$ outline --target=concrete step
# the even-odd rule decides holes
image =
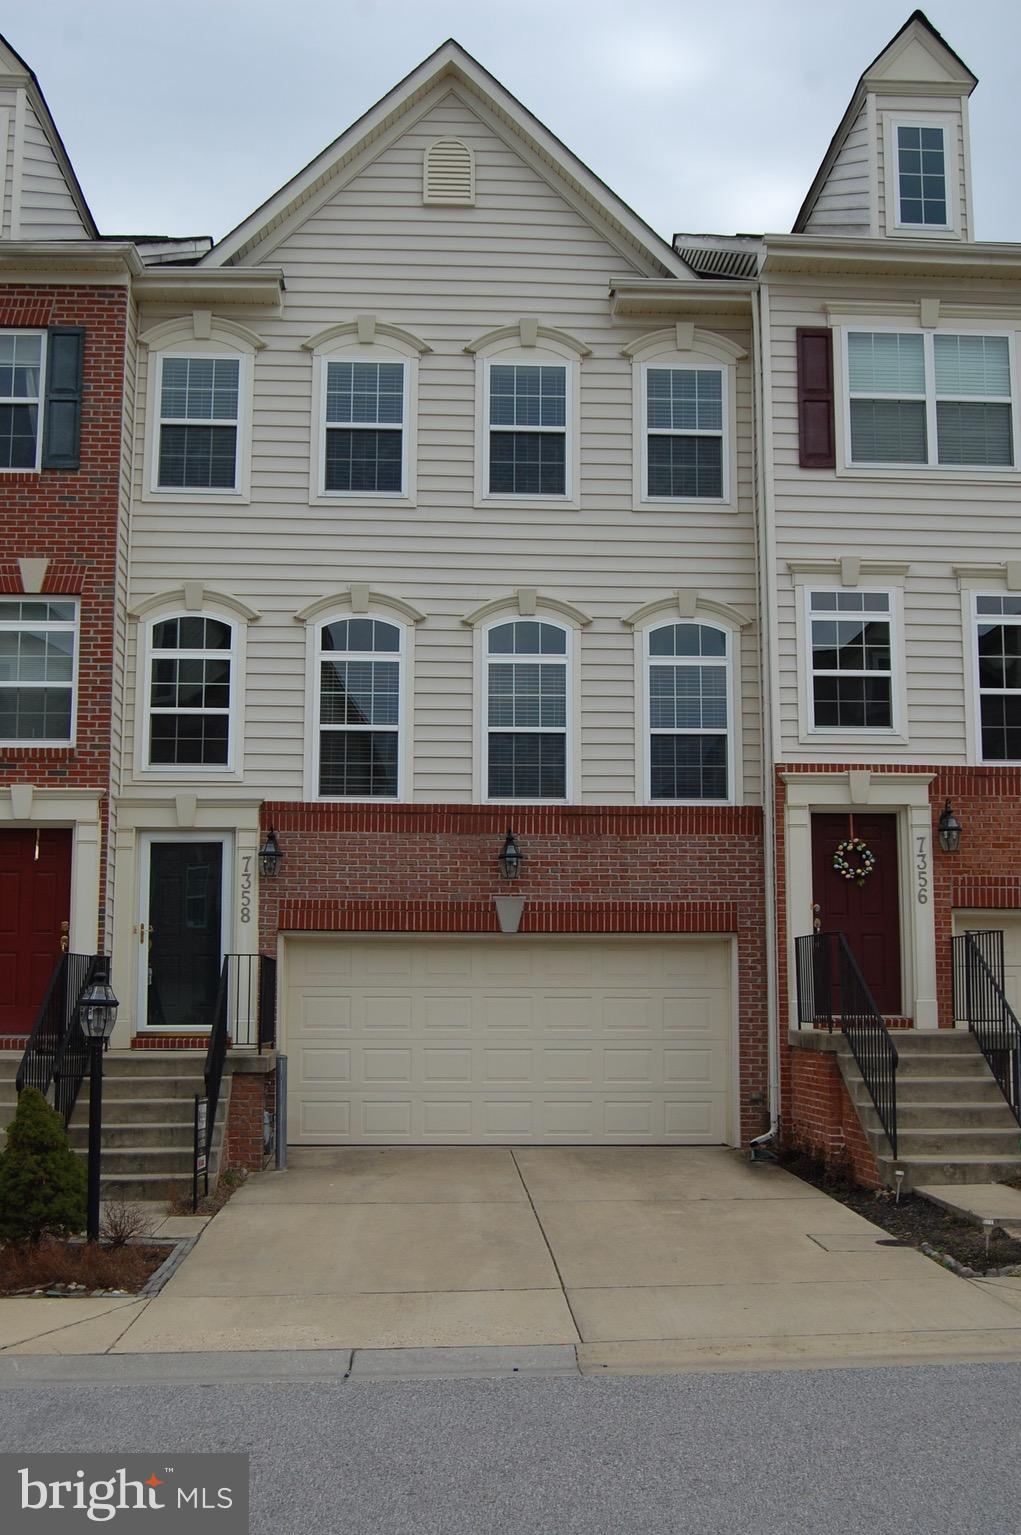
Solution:
[[[980,1184],[1003,1181],[1021,1175],[1021,1156],[1002,1158],[960,1154],[949,1161],[936,1155],[899,1156],[896,1160],[888,1155],[877,1156],[878,1169],[886,1184],[891,1187],[895,1186],[894,1172],[897,1168],[904,1170],[903,1186],[909,1190],[920,1184]]]
[[[977,1042],[972,1034],[965,1030],[944,1030],[924,1031],[891,1029],[890,1034],[900,1055],[936,1052],[940,1054],[969,1054],[978,1051]]]
[[[898,1121],[898,1147],[901,1157],[937,1156],[952,1160],[959,1155],[986,1155],[995,1159],[1021,1156],[1021,1133],[1015,1121],[1012,1128],[990,1129],[985,1128],[935,1129],[902,1128]]]
[[[899,1080],[917,1077],[940,1078],[965,1078],[982,1077],[989,1071],[984,1058],[977,1049],[968,1051],[925,1049],[899,1052],[897,1075]]]
[[[166,1203],[182,1197],[190,1198],[193,1181],[190,1174],[186,1177],[162,1174],[108,1173],[104,1171],[101,1180],[101,1195],[106,1202],[119,1201],[133,1203],[156,1202]]]
[[[200,1072],[193,1075],[129,1075],[104,1077],[103,1088],[103,1099],[128,1099],[189,1098],[204,1092],[204,1079]],[[87,1102],[89,1097],[89,1085],[87,1077],[83,1082],[78,1097],[78,1102]]]
[[[190,1174],[192,1163],[192,1150],[190,1144],[185,1148],[161,1147],[150,1148],[134,1145],[130,1147],[109,1147],[104,1143],[101,1161],[101,1169],[104,1176],[116,1175]],[[86,1153],[84,1148],[75,1147],[77,1154],[85,1161]]]
[[[137,1075],[172,1075],[202,1073],[207,1052],[191,1050],[150,1050],[109,1051],[104,1058],[104,1076]]]
[[[939,1101],[961,1105],[1006,1105],[1003,1096],[991,1075],[961,1078],[903,1077],[898,1073],[897,1086],[898,1105]]]
[[[898,1126],[902,1131],[918,1129],[931,1130],[984,1129],[1018,1132],[1017,1122],[1000,1095],[998,1102],[965,1103],[953,1102],[902,1102],[898,1096],[897,1112]],[[866,1128],[879,1128],[879,1118],[870,1099],[857,1105],[861,1119]]]
[[[193,1107],[189,1101],[180,1097],[112,1099],[108,1104],[104,1093],[104,1122],[114,1122],[123,1125],[165,1122],[192,1123]],[[83,1099],[80,1095],[71,1118],[72,1127],[88,1124],[88,1095]]]
[[[102,1134],[104,1155],[108,1149],[147,1149],[162,1148],[191,1149],[193,1145],[194,1127],[192,1121],[147,1123],[143,1121],[131,1123],[110,1123],[103,1119]],[[69,1143],[75,1149],[86,1150],[88,1143],[88,1121],[81,1123],[72,1123],[68,1131]]]

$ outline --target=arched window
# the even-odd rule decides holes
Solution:
[[[697,622],[673,622],[648,629],[645,644],[646,767],[647,797],[655,801],[730,801],[733,797],[733,708],[731,674],[731,634],[722,626]]]
[[[183,612],[161,615],[151,622],[148,634],[147,658],[148,706],[144,763],[149,768],[231,769],[234,760],[237,625],[222,616],[201,613]]]
[[[485,795],[489,800],[565,800],[568,796],[570,744],[570,629],[541,618],[519,618],[490,625],[485,634]]]
[[[317,625],[315,658],[316,780],[320,798],[400,798],[403,792],[402,760],[405,713],[406,629],[391,619],[362,615],[333,618]]]
[[[624,349],[634,364],[634,505],[637,510],[655,510],[697,502],[732,507],[735,503],[735,458],[737,365],[747,354],[726,338],[683,323],[648,336]]]

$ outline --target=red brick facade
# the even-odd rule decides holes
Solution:
[[[76,743],[70,748],[0,747],[0,786],[25,781],[44,788],[109,790],[115,591],[121,455],[121,430],[128,296],[125,286],[74,285],[5,285],[0,291],[0,329],[72,325],[85,327],[80,469],[74,471],[44,469],[38,473],[4,473],[1,482],[3,538],[0,544],[0,594],[22,593],[19,556],[48,559],[42,595],[76,595],[80,602]],[[107,815],[104,803],[98,929],[103,935]]]
[[[280,931],[485,933],[499,931],[493,897],[512,894],[524,898],[522,933],[731,933],[738,944],[741,1132],[744,1141],[768,1128],[765,939],[761,810],[757,807],[543,807],[330,805],[278,802],[263,807],[263,834],[273,825],[284,852],[279,875],[262,881],[260,897],[261,949],[274,954]],[[496,859],[511,823],[524,858],[522,873],[511,887],[501,876]]]
[[[832,1171],[847,1174],[866,1187],[878,1188],[883,1185],[872,1152],[841,1074],[835,1052],[795,1048],[790,1051],[789,1106],[785,1120],[784,1141],[789,1148],[810,1155]]]
[[[274,1116],[275,1096],[275,1073],[255,1074],[236,1072],[232,1074],[226,1124],[226,1152],[220,1170],[235,1169],[258,1171],[264,1166],[264,1111]]]

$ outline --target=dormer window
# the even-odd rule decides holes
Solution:
[[[899,123],[895,127],[897,166],[897,222],[902,227],[916,226],[921,229],[946,230],[949,226],[945,132],[944,127]]]

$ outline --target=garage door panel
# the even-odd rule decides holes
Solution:
[[[675,1142],[714,1144],[727,1139],[730,946],[726,940],[487,939],[464,942],[424,938],[411,942],[288,939],[284,1039],[291,1061],[291,1137],[308,1143]],[[721,978],[718,991],[706,982],[709,972]]]

